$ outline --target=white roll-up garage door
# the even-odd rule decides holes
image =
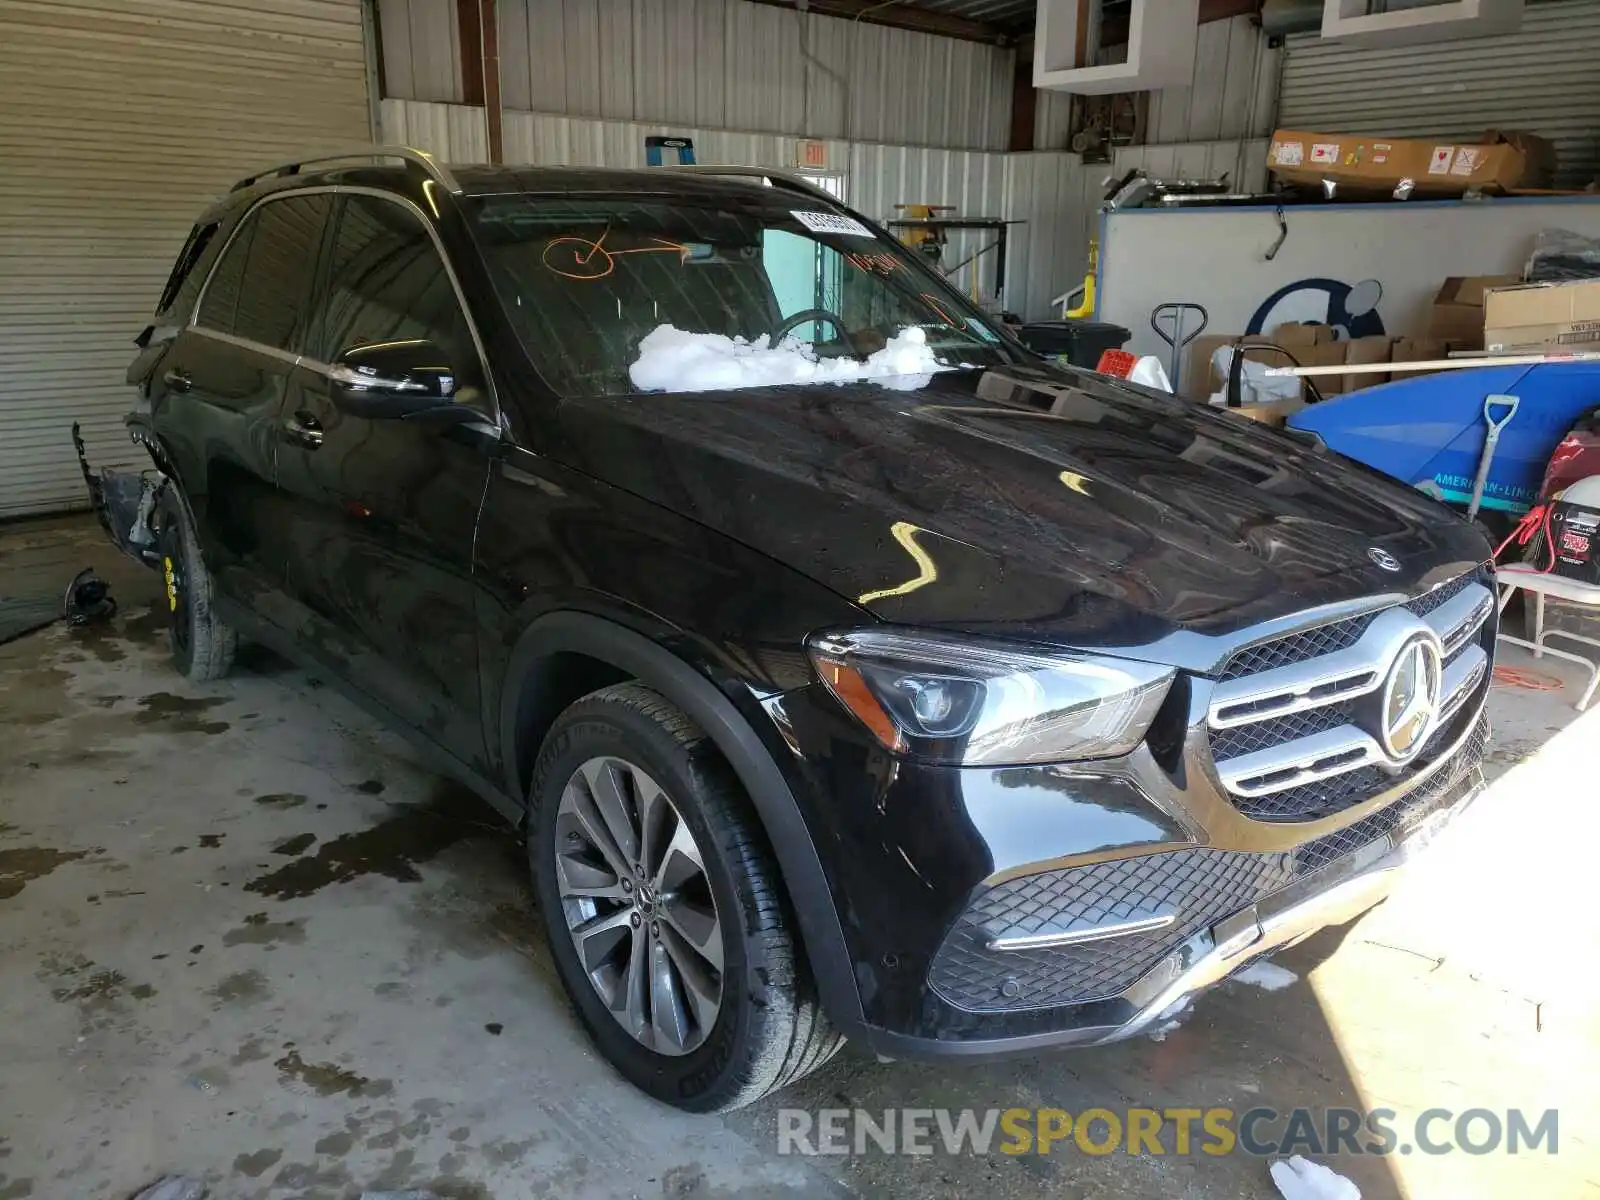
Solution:
[[[1528,131],[1553,140],[1558,154],[1558,186],[1583,187],[1600,173],[1600,3],[1595,0],[1556,0],[1527,4],[1519,32],[1507,35],[1385,49],[1365,49],[1308,36],[1290,37],[1282,74],[1279,128],[1415,137],[1469,138],[1494,128]]]
[[[86,498],[71,446],[70,425],[81,419],[93,459],[115,465],[144,466],[120,422],[134,400],[122,377],[135,352],[130,340],[141,330],[194,218],[205,204],[250,171],[313,150],[371,141],[362,0],[259,0],[227,4],[204,0],[0,0],[0,518],[84,507]]]

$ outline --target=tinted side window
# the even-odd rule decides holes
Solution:
[[[237,231],[211,273],[196,320],[200,326],[226,333],[233,333],[240,289],[256,223],[253,215]]]
[[[165,313],[181,298],[184,310],[191,304],[200,284],[200,276],[194,272],[194,268],[212,241],[218,228],[216,222],[193,226],[174,264],[157,305],[156,313]]]
[[[234,335],[283,350],[299,352],[308,320],[312,285],[322,239],[332,205],[331,194],[316,194],[269,201],[258,208],[252,220],[255,224],[233,330]]]
[[[328,361],[353,346],[402,339],[428,339],[443,349],[458,372],[477,374],[478,362],[466,318],[434,242],[415,214],[398,204],[367,196],[343,196],[333,244],[327,296],[318,334],[309,353]]]

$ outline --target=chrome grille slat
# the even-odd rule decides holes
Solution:
[[[1463,590],[1450,600],[1429,610],[1422,618],[1439,637],[1447,655],[1466,641],[1487,618],[1493,603],[1493,594],[1485,587],[1479,585],[1473,588]]]
[[[1225,786],[1236,795],[1250,798],[1322,780],[1382,760],[1383,754],[1375,739],[1353,724],[1343,726],[1218,763],[1218,772]]]
[[[1443,659],[1439,714],[1434,723],[1439,733],[1480,690],[1488,671],[1488,653],[1477,641],[1494,611],[1494,595],[1472,571],[1404,604],[1300,632],[1238,651],[1222,668],[1208,708],[1212,756],[1219,779],[1244,814],[1262,820],[1305,820],[1335,812],[1397,781],[1407,769],[1390,761],[1371,729],[1370,695],[1381,687],[1396,653],[1423,625],[1439,638]],[[1427,763],[1430,754],[1426,746],[1414,762]]]
[[[1209,717],[1212,728],[1225,728],[1357,698],[1379,688],[1389,657],[1416,627],[1416,618],[1402,607],[1384,611],[1372,620],[1357,642],[1349,648],[1247,677],[1219,683],[1213,693]]]

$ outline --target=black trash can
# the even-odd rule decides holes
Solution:
[[[1097,366],[1103,353],[1108,350],[1121,348],[1132,335],[1129,329],[1112,323],[1087,320],[1056,320],[1030,323],[1021,326],[1020,337],[1024,344],[1037,353],[1050,356],[1064,356],[1072,365],[1093,370]]]

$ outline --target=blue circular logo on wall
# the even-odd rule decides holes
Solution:
[[[1309,278],[1285,285],[1266,299],[1252,316],[1245,331],[1249,334],[1260,334],[1287,323],[1323,323],[1341,329],[1345,337],[1354,338],[1386,334],[1386,330],[1377,308],[1382,295],[1381,283],[1370,278],[1352,285],[1333,279]]]

